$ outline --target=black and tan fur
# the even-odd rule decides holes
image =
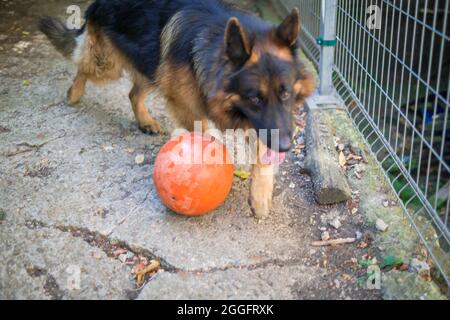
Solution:
[[[39,27],[63,55],[72,59],[78,68],[72,87],[68,90],[68,102],[75,105],[83,95],[87,81],[102,84],[119,79],[126,70],[134,83],[129,96],[139,128],[146,133],[161,133],[162,129],[155,119],[151,117],[144,103],[147,96],[154,88],[159,88],[167,100],[167,107],[179,125],[192,130],[194,121],[199,120],[206,124],[209,119],[220,129],[280,129],[280,140],[276,151],[286,151],[290,149],[293,127],[292,113],[315,88],[314,79],[304,68],[297,58],[298,35],[300,26],[298,10],[294,10],[279,26],[274,26],[250,14],[218,0],[96,0],[86,12],[86,23],[81,30],[69,30],[55,18],[43,18]],[[270,211],[273,187],[273,166],[258,162],[253,168],[250,201],[257,218],[265,218]],[[260,144],[261,151],[272,145],[266,141]]]

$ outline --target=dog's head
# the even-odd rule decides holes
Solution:
[[[293,110],[315,89],[315,82],[313,76],[307,72],[297,58],[297,47],[300,28],[299,13],[298,9],[294,9],[290,15],[279,25],[268,28],[263,31],[256,32],[246,29],[237,18],[232,18],[228,21],[225,32],[225,54],[233,68],[233,72],[228,75],[226,93],[232,97],[231,109],[241,117],[245,117],[252,126],[258,131],[262,129],[268,130],[267,141],[260,139],[275,151],[282,152],[288,151],[292,147],[293,123]],[[272,141],[270,132],[274,129],[279,129],[279,142]]]

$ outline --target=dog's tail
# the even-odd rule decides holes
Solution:
[[[76,39],[79,30],[70,30],[62,21],[57,18],[51,17],[43,17],[39,22],[39,27],[40,31],[44,33],[48,38],[54,47],[67,58],[70,58],[75,50],[76,46]]]

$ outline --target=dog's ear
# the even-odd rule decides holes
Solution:
[[[292,11],[276,29],[276,36],[286,45],[290,47],[294,46],[297,42],[300,31],[300,22],[299,9],[295,7]]]
[[[242,65],[249,59],[251,51],[250,45],[247,34],[240,24],[239,20],[235,17],[231,17],[228,22],[225,31],[225,50],[226,54],[230,60],[234,63],[238,65]]]

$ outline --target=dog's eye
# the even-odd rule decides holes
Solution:
[[[290,97],[291,96],[289,92],[287,91],[282,91],[280,95],[280,99],[283,101],[287,101]]]
[[[253,96],[249,98],[249,99],[253,105],[259,105],[261,103],[261,99],[257,96]]]

